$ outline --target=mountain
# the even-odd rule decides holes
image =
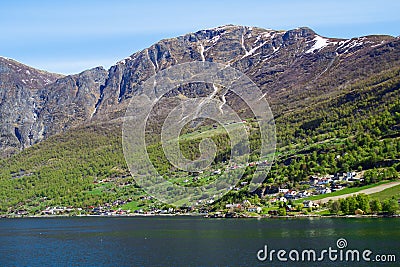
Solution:
[[[32,213],[39,212],[50,206],[69,206],[82,208],[109,203],[132,200],[130,208],[147,207],[154,204],[130,177],[123,154],[121,132],[122,119],[131,98],[141,93],[135,88],[156,73],[176,64],[195,61],[210,61],[229,65],[247,74],[262,90],[274,114],[278,144],[275,163],[263,185],[256,193],[261,196],[272,187],[283,186],[302,189],[302,182],[312,175],[342,173],[356,170],[365,174],[364,184],[374,183],[379,180],[396,178],[400,169],[400,45],[400,38],[378,35],[347,39],[322,37],[307,27],[285,31],[228,25],[163,40],[118,62],[108,70],[98,67],[73,75],[64,76],[36,70],[12,60],[0,57],[0,153],[0,200],[0,213],[13,213],[22,210]],[[211,169],[194,178],[187,173],[178,171],[168,163],[158,138],[152,136],[160,133],[158,128],[150,124],[148,150],[150,158],[158,170],[178,183],[200,185],[214,178],[214,172],[226,168],[226,162],[230,149],[227,135],[212,123],[182,129],[182,154],[193,159],[199,156],[198,144],[203,137],[211,137],[220,146]],[[245,121],[250,132],[251,160],[257,162],[257,148],[260,138],[257,134],[257,125],[233,92],[221,90],[213,96],[223,98]],[[180,86],[165,99],[158,112],[162,118],[178,98],[215,93],[213,85],[192,83]],[[245,187],[226,195],[214,208],[224,207],[224,203],[232,203],[255,198]],[[241,182],[248,182],[253,171],[249,166]]]
[[[293,109],[309,106],[317,98],[320,102],[339,93],[341,87],[372,75],[399,65],[399,38],[387,36],[367,36],[348,40],[321,37],[309,28],[300,28],[287,31],[281,31],[251,27],[228,25],[212,29],[204,30],[161,41],[120,61],[108,70],[99,67],[74,75],[65,76],[39,71],[9,59],[0,58],[0,92],[2,96],[0,104],[1,124],[0,128],[1,136],[0,149],[3,154],[9,154],[25,148],[52,135],[80,125],[96,121],[113,120],[122,117],[130,98],[135,94],[134,88],[157,72],[175,64],[194,61],[209,61],[227,64],[245,73],[262,89],[276,116]],[[203,88],[202,93],[207,93],[207,88]]]
[[[23,148],[32,144],[30,137],[35,130],[33,125],[37,118],[37,112],[38,106],[41,101],[38,96],[44,87],[54,82],[59,78],[62,78],[62,75],[55,74],[37,70],[7,58],[0,57],[0,93],[1,97],[0,104],[0,134],[1,138],[0,149],[3,153],[13,152],[16,148]]]
[[[50,135],[60,132],[89,118],[94,109],[94,107],[99,96],[99,84],[104,83],[107,72],[101,68],[97,68],[85,71],[77,75],[65,76],[38,70],[19,63],[13,60],[4,58],[0,58],[0,90],[1,98],[0,102],[1,126],[0,125],[1,138],[0,149],[3,154],[10,154],[30,146]]]

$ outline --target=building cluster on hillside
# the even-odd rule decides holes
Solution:
[[[82,211],[82,209],[80,208],[76,208],[76,209],[72,207],[62,207],[57,206],[53,207],[46,207],[46,209],[42,211],[41,212],[42,215],[66,215],[72,213],[76,211]]]
[[[334,175],[314,175],[310,177],[308,181],[304,181],[299,184],[304,185],[308,185],[310,189],[306,190],[302,190],[298,191],[293,189],[283,188],[269,189],[269,195],[273,197],[270,199],[270,203],[282,202],[286,203],[288,200],[295,200],[309,197],[314,195],[327,194],[336,191],[344,189],[347,185],[357,181],[363,181],[361,173],[353,172],[347,172],[345,173],[338,173]]]
[[[248,200],[245,200],[241,203],[230,203],[225,205],[225,208],[229,210],[231,212],[241,212],[245,211],[255,213],[261,213],[262,209],[262,208],[256,205],[250,204],[252,203]]]

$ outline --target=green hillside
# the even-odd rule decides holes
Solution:
[[[313,105],[282,114],[275,114],[278,144],[276,160],[263,186],[286,186],[290,188],[302,188],[301,181],[308,180],[309,176],[315,174],[332,174],[351,171],[364,171],[364,181],[355,183],[361,186],[399,177],[400,163],[400,68],[394,68],[341,89],[337,94],[327,101],[320,101],[317,96],[313,101]],[[136,209],[163,205],[150,198],[146,198],[144,192],[136,186],[134,180],[129,174],[122,151],[121,126],[115,123],[102,123],[76,128],[54,136],[19,153],[0,161],[0,213],[5,214],[23,210],[31,214],[41,211],[50,206],[68,206],[82,209],[107,203],[112,206]],[[172,168],[163,154],[159,143],[151,144],[148,148],[150,158],[166,178],[176,183],[191,186],[209,183],[216,177],[211,172],[227,167],[225,162],[230,152],[228,136],[222,128],[203,125],[201,129],[190,129],[181,138],[181,146],[184,156],[195,159],[198,155],[197,145],[203,137],[211,137],[218,145],[218,154],[212,167],[194,179],[192,175]],[[243,186],[240,190],[233,190],[214,204],[214,209],[223,208],[224,204],[250,199],[252,203],[260,203],[256,196],[248,192],[247,187]],[[257,128],[257,123],[249,118],[246,124],[251,131],[252,161],[258,160],[257,153],[259,144]],[[247,167],[243,181],[249,181],[255,167]]]

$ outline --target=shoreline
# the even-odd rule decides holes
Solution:
[[[216,217],[210,216],[207,214],[147,214],[113,215],[94,215],[89,214],[85,215],[47,215],[33,216],[35,215],[26,216],[22,215],[18,216],[0,216],[0,219],[17,219],[48,218],[118,218],[141,217],[200,217],[208,219],[284,219],[319,218],[400,218],[400,214],[392,215],[378,215],[374,214],[370,215],[319,215],[315,214],[305,215],[289,215],[283,216],[271,215],[249,216],[242,216],[244,215],[239,213],[237,217],[222,217],[224,216]]]

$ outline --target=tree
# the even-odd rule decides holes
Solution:
[[[349,212],[349,203],[348,199],[340,199],[340,209],[343,214],[348,214]]]
[[[361,209],[362,210],[366,213],[370,213],[369,196],[365,194],[359,194],[355,197],[357,204],[357,208]]]
[[[296,211],[300,211],[298,212],[302,211],[303,207],[304,209],[304,204],[300,203],[301,204],[297,204],[296,207]]]
[[[387,170],[387,176],[386,178],[392,179],[394,180],[399,178],[399,174],[398,173],[394,167],[389,167]]]
[[[386,212],[390,215],[395,215],[399,207],[398,202],[397,203],[396,199],[392,198],[392,199],[384,201],[382,206],[382,210]]]
[[[373,199],[372,201],[371,199],[370,205],[371,211],[374,213],[380,213],[378,212],[382,211],[382,206],[381,202],[377,199]]]
[[[284,208],[279,208],[278,211],[278,215],[281,216],[286,216],[286,209]]]
[[[331,214],[338,214],[341,209],[341,206],[339,201],[334,201],[330,203],[329,204],[329,210]]]
[[[355,198],[356,197],[349,197],[348,200],[349,210],[349,214],[354,214],[356,209],[357,209],[357,202]]]

